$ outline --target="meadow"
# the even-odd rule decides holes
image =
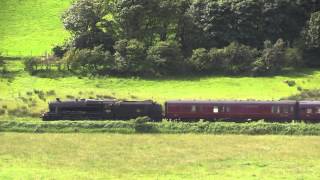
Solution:
[[[69,36],[68,32],[64,30],[63,25],[60,20],[61,14],[71,4],[71,0],[0,0],[0,52],[7,56],[18,56],[43,55],[47,52],[50,53],[53,46],[58,44],[62,44]]]
[[[249,99],[262,100],[278,100],[299,93],[299,89],[315,89],[319,87],[320,79],[320,70],[305,69],[298,72],[290,72],[281,76],[265,77],[234,77],[212,76],[161,78],[153,78],[153,79],[133,77],[129,78],[123,77],[81,77],[66,75],[49,77],[37,76],[32,76],[23,70],[24,67],[21,60],[6,60],[9,73],[0,77],[0,88],[1,92],[0,103],[0,109],[6,112],[1,115],[30,116],[39,117],[40,113],[46,111],[48,102],[53,100],[57,97],[63,99],[86,98],[112,98],[134,100],[142,100],[151,99],[161,103],[167,100],[178,99],[201,99],[205,100],[210,99],[230,99],[245,100]],[[294,81],[296,85],[289,85],[287,81]],[[42,75],[49,75],[45,71]]]
[[[23,70],[24,68],[20,57],[15,59],[10,58],[6,62],[10,73],[6,74],[0,74],[0,118],[11,116],[29,116],[38,117],[40,113],[46,111],[48,102],[53,100],[57,97],[63,99],[86,98],[113,98],[133,100],[140,100],[151,99],[161,103],[167,100],[178,99],[233,99],[244,100],[248,99],[265,100],[278,100],[298,93],[302,89],[314,89],[319,87],[320,79],[320,70],[304,69],[296,71],[290,71],[280,76],[266,77],[232,77],[216,75],[214,76],[192,76],[155,78],[121,77],[79,77],[68,74],[54,74],[57,72],[44,72],[33,77]],[[69,35],[64,29],[60,18],[62,13],[71,4],[71,0],[26,0],[22,1],[18,0],[9,0],[11,1],[0,0],[0,52],[6,56],[32,56],[42,55],[50,50],[54,45],[63,43]],[[287,81],[295,81],[295,86],[288,85]]]
[[[186,135],[130,135],[108,134],[34,134],[12,133],[0,133],[1,148],[0,153],[0,179],[130,179],[283,179],[319,179],[320,162],[319,155],[320,151],[319,137],[253,136],[234,136]]]
[[[51,50],[54,45],[61,44],[70,36],[63,28],[60,18],[62,12],[71,4],[71,0],[0,0],[0,53],[7,57],[6,66],[9,73],[0,73],[0,179],[319,179],[320,162],[319,155],[320,125],[316,124],[292,123],[281,124],[277,123],[209,123],[205,122],[191,123],[181,123],[171,122],[138,124],[134,121],[70,122],[41,122],[39,117],[40,113],[47,111],[47,103],[58,97],[62,99],[87,98],[113,98],[133,100],[153,99],[159,103],[172,99],[237,99],[276,100],[300,93],[300,89],[317,89],[320,82],[320,70],[302,69],[297,72],[290,71],[280,76],[266,77],[256,77],[200,76],[150,78],[126,77],[79,77],[67,73],[45,72],[32,76],[24,71],[22,57],[43,55]],[[291,136],[267,136],[221,135],[222,134],[238,134],[257,135],[274,134]],[[294,81],[294,85],[289,85],[287,81]]]

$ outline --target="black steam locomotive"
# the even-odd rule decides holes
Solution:
[[[320,122],[320,101],[198,101],[166,101],[163,110],[161,105],[150,100],[144,101],[128,101],[106,100],[87,100],[85,99],[69,101],[62,101],[58,100],[49,104],[49,112],[43,114],[43,120],[128,120],[143,116],[147,116],[154,121],[161,121],[163,118],[179,120],[197,120],[201,119],[210,120],[224,119],[225,120],[238,121],[259,120],[261,119],[270,120],[274,122],[285,122],[295,120],[302,120],[316,122]]]
[[[46,121],[55,120],[111,120],[115,119],[120,120],[126,120],[135,118],[143,116],[147,116],[156,121],[160,121],[162,118],[162,109],[161,105],[157,104],[152,101],[148,100],[144,101],[128,101],[106,100],[94,100],[86,99],[67,101],[60,101],[58,98],[57,101],[49,103],[49,112],[47,112],[42,115],[42,119]]]

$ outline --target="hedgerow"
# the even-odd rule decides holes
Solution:
[[[194,123],[180,122],[171,122],[165,121],[160,123],[148,122],[143,118],[139,118],[129,121],[57,121],[53,122],[31,121],[0,121],[0,132],[19,132],[42,133],[72,133],[76,132],[85,133],[103,133],[101,132],[110,133],[123,133],[127,134],[140,133],[156,133],[179,134],[191,133],[200,134],[234,134],[257,135],[320,135],[320,124],[293,123],[267,123],[262,121],[256,122],[244,123],[222,122],[217,122],[213,123],[209,122],[198,122]]]

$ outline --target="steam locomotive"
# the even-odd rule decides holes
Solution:
[[[47,112],[42,115],[42,119],[46,121],[55,120],[128,120],[143,116],[147,116],[154,121],[160,121],[164,118],[173,120],[190,121],[202,119],[212,121],[218,120],[233,121],[246,121],[263,119],[275,122],[285,122],[295,120],[302,120],[314,122],[320,121],[320,101],[201,101],[197,100],[191,101],[182,100],[168,101],[164,102],[164,108],[160,105],[150,100],[142,101],[129,101],[107,100],[94,100],[86,99],[66,101],[61,101],[58,99],[54,102],[49,103],[49,112]]]

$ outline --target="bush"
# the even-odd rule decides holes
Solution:
[[[286,65],[288,61],[286,55],[286,48],[283,40],[279,39],[273,46],[270,41],[265,41],[264,49],[261,57],[257,59],[257,61],[253,63],[253,73],[258,75],[267,74],[272,74],[279,73]]]
[[[152,63],[154,66],[153,68],[157,74],[162,75],[175,74],[181,72],[183,72],[184,68],[184,66],[183,57],[180,49],[180,45],[175,41],[159,41],[149,48],[147,52],[147,61]]]
[[[148,117],[139,117],[137,118],[132,120],[132,122],[134,126],[135,131],[139,133],[155,132],[153,127],[152,124],[147,124],[152,120]]]
[[[6,112],[6,110],[5,109],[1,109],[0,107],[0,116],[5,114]]]
[[[67,68],[79,73],[84,74],[103,74],[107,73],[111,71],[114,65],[114,61],[112,56],[109,51],[104,51],[102,47],[98,46],[93,49],[72,49],[68,51],[65,55],[62,61],[66,64]]]
[[[29,72],[29,73],[33,73],[38,70],[39,65],[41,64],[41,60],[38,58],[30,57],[32,58],[25,58],[24,60],[24,64],[25,70]]]
[[[222,49],[212,48],[209,52],[205,49],[202,48],[194,50],[192,56],[189,61],[189,62],[194,69],[199,72],[209,72],[220,71],[224,72],[228,74],[249,74],[252,68],[252,64],[256,59],[259,54],[258,50],[235,42],[233,42],[228,46]]]
[[[150,73],[150,69],[152,65],[150,62],[146,61],[146,49],[144,43],[141,42],[135,39],[130,39],[132,40],[121,40],[116,42],[115,47],[114,47],[116,52],[115,55],[115,65],[116,69],[119,73],[126,74],[137,75],[141,75]]]
[[[252,68],[252,64],[256,59],[259,54],[259,52],[255,49],[248,46],[243,45],[236,42],[233,42],[228,46],[223,49],[223,69],[226,73],[233,74],[245,74],[250,73]]]
[[[292,87],[296,85],[296,82],[293,80],[286,80],[285,83],[288,84],[289,87]]]
[[[199,72],[202,72],[207,71],[211,69],[210,66],[210,58],[207,50],[203,48],[199,48],[194,50],[193,51],[191,58],[190,57],[189,62],[192,68]]]
[[[293,67],[300,67],[304,64],[303,62],[303,58],[302,56],[303,54],[301,50],[297,48],[286,48],[285,51],[285,57],[286,63],[285,61],[286,66]]]
[[[67,48],[63,46],[56,46],[52,48],[52,50],[55,56],[59,58],[62,58],[67,51]]]
[[[300,89],[300,93],[295,95],[290,96],[286,98],[283,99],[296,100],[320,100],[320,89],[306,90],[308,89]]]

